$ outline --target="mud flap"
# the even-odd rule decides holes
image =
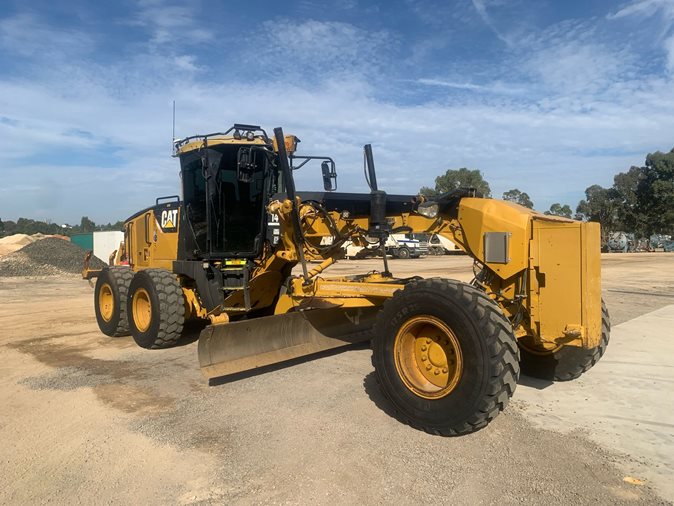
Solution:
[[[198,345],[198,355],[202,373],[208,378],[220,377],[269,365],[364,341],[371,340],[376,315],[381,307],[343,309],[339,308],[306,310],[230,323],[207,326],[200,335]]]

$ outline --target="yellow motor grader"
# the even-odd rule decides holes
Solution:
[[[336,170],[332,158],[296,155],[299,139],[276,128],[272,139],[258,126],[237,124],[225,132],[194,136],[175,141],[174,150],[181,163],[182,196],[167,197],[130,217],[125,224],[125,239],[110,267],[96,272],[85,267],[84,278],[95,278],[95,313],[101,331],[110,336],[131,335],[142,348],[162,348],[176,344],[188,319],[202,319],[208,323],[199,336],[198,353],[201,369],[208,378],[229,375],[363,341],[372,341],[373,363],[380,386],[403,420],[420,429],[442,435],[462,435],[482,428],[505,408],[516,387],[520,371],[552,380],[571,380],[591,368],[602,355],[609,340],[609,319],[601,298],[599,225],[543,215],[515,204],[483,197],[468,187],[430,199],[415,195],[388,195],[378,188],[371,146],[363,148],[370,194],[336,193]],[[426,233],[447,237],[474,259],[475,280],[468,284],[449,279],[394,278],[383,253],[383,271],[343,277],[327,277],[324,272],[342,256],[344,243],[382,247],[391,233]],[[325,191],[297,192],[292,172],[314,160],[320,162]]]

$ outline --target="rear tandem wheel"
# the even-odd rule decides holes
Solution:
[[[523,374],[536,378],[552,381],[569,381],[577,378],[590,369],[598,362],[603,355],[608,345],[610,334],[610,320],[608,311],[602,299],[602,333],[599,346],[589,349],[572,346],[560,346],[553,350],[545,350],[535,346],[527,344],[526,340],[517,341],[521,352],[521,369]]]
[[[471,286],[457,281],[436,278],[413,281],[386,302],[377,319],[373,341],[373,363],[383,393],[392,403],[402,421],[430,433],[448,436],[464,435],[483,428],[505,408],[516,387],[519,374],[519,353],[510,323],[495,304],[482,292]]]
[[[95,287],[94,302],[96,318],[100,330],[106,335],[114,337],[129,335],[129,329],[127,317],[127,297],[129,286],[135,273],[127,266],[112,266],[103,270],[97,278]]]

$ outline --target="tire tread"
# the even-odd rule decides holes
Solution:
[[[154,285],[159,303],[158,313],[159,315],[159,327],[156,335],[151,343],[147,347],[151,349],[160,349],[174,346],[182,335],[185,318],[184,313],[184,297],[182,289],[175,275],[166,269],[156,268],[142,270],[149,277]]]
[[[124,266],[112,266],[107,269],[110,275],[117,286],[119,297],[118,305],[120,314],[117,326],[113,334],[114,337],[120,337],[129,335],[129,326],[127,314],[127,299],[129,286],[134,275],[133,271],[130,267]]]
[[[441,428],[429,425],[405,415],[396,405],[386,389],[381,389],[394,407],[400,419],[412,427],[432,434],[446,436],[459,436],[474,432],[484,427],[496,417],[507,405],[516,388],[519,377],[519,349],[514,338],[511,325],[496,304],[483,292],[470,285],[454,280],[438,278],[411,281],[402,291],[426,291],[436,295],[446,293],[456,300],[462,301],[466,310],[479,316],[477,322],[483,332],[489,352],[489,369],[493,374],[489,377],[485,395],[481,398],[473,415],[468,417],[464,423],[450,428]],[[393,299],[389,299],[384,304],[375,328],[375,335],[382,334],[387,305],[391,304]]]

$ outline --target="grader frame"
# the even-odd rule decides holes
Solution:
[[[102,272],[84,271],[84,277],[98,277],[96,292],[98,326],[111,336],[130,332],[142,347],[162,347],[178,340],[184,319],[199,318],[210,322],[199,338],[199,362],[209,379],[275,363],[364,340],[373,340],[373,361],[384,392],[410,424],[440,434],[462,434],[483,427],[506,406],[519,375],[519,355],[555,379],[569,379],[587,370],[601,356],[608,340],[608,316],[601,302],[599,225],[543,215],[516,204],[482,197],[473,189],[461,189],[432,200],[419,196],[390,196],[378,189],[371,147],[365,147],[370,195],[296,192],[290,164],[299,140],[276,129],[272,140],[258,126],[236,125],[226,133],[191,137],[175,143],[183,168],[183,200],[176,199],[139,212],[126,221],[124,251],[116,256],[118,265]],[[397,279],[390,274],[384,254],[384,271],[330,279],[323,274],[340,258],[344,241],[365,245],[377,240],[382,248],[387,234],[401,231],[446,236],[475,260],[475,279],[471,285],[445,280]],[[334,190],[335,166],[330,157],[303,157],[320,159],[327,190]],[[236,223],[260,212],[260,231]],[[277,244],[271,243],[267,215],[278,222]],[[103,311],[99,301],[105,292],[118,310]],[[242,199],[241,209],[232,207],[232,198]],[[303,274],[292,275],[292,268],[299,264]],[[332,245],[322,245],[325,237],[332,238]],[[169,308],[164,300],[179,301]],[[225,235],[234,228],[238,236]],[[223,253],[232,244],[242,245]],[[199,209],[201,194],[206,205]],[[307,258],[319,261],[309,266]]]

